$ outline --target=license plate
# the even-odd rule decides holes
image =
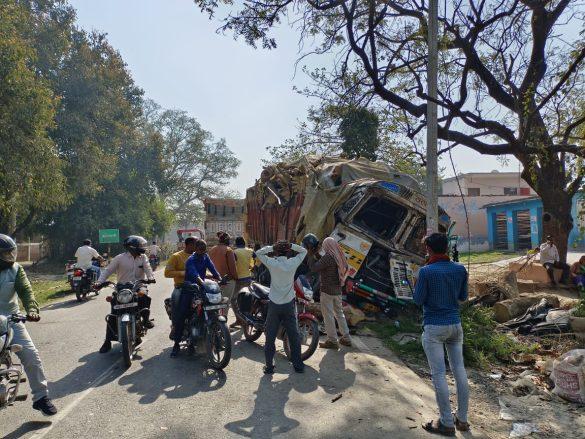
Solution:
[[[130,308],[137,307],[138,305],[135,301],[134,303],[122,304],[114,305],[114,307],[113,307],[115,310],[120,309]]]
[[[205,305],[204,310],[212,310],[223,309],[228,307],[228,304],[217,304],[219,305],[214,305],[206,306]]]
[[[73,279],[75,281],[81,281],[82,277],[78,276],[74,276]]]

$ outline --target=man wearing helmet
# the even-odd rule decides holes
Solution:
[[[119,284],[129,283],[133,283],[137,280],[149,280],[154,282],[154,275],[146,254],[145,256],[147,240],[140,236],[131,235],[125,239],[123,243],[124,247],[127,251],[116,256],[101,274],[98,280],[96,288],[101,288],[108,278],[115,273]],[[143,325],[150,330],[154,325],[149,319],[150,313],[151,298],[145,295],[139,297],[138,302],[140,308],[146,310],[142,313]],[[107,323],[105,342],[100,349],[99,353],[105,353],[111,351],[111,341],[116,337],[113,331],[114,325]]]
[[[40,320],[39,307],[35,299],[30,283],[22,266],[16,263],[17,249],[15,241],[7,235],[0,234],[0,315],[7,316],[20,312],[18,300],[19,298],[26,311],[28,320],[36,322]],[[51,416],[57,414],[57,409],[52,403],[48,396],[47,380],[44,374],[43,366],[38,352],[24,324],[18,322],[12,326],[14,334],[14,344],[21,345],[23,349],[17,354],[21,362],[29,381],[33,397],[33,408],[40,411],[46,416]]]

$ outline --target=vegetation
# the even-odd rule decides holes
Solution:
[[[579,290],[580,294],[580,300],[573,314],[573,316],[578,317],[585,317],[585,286],[580,286]]]
[[[535,350],[537,346],[527,346],[515,340],[506,334],[497,332],[492,310],[487,308],[474,307],[465,307],[462,311],[462,325],[464,333],[464,356],[466,365],[485,369],[494,364],[511,362],[513,354],[529,353]],[[410,341],[402,345],[392,337],[405,333],[422,334],[422,325],[411,318],[403,316],[397,319],[399,326],[392,323],[377,323],[369,325],[369,328],[382,338],[389,348],[401,356],[413,361],[420,362],[425,361],[424,351],[420,340]]]
[[[568,235],[572,227],[571,201],[584,182],[585,107],[582,92],[585,81],[585,34],[581,32],[585,19],[579,2],[567,0],[470,0],[446,2],[439,12],[439,45],[440,57],[439,92],[436,102],[439,110],[438,137],[447,143],[439,153],[449,152],[453,146],[463,146],[485,155],[515,157],[523,166],[522,176],[542,199],[544,211],[544,233],[556,236],[562,260],[566,257]],[[197,5],[212,16],[219,10],[226,13],[223,29],[243,38],[250,46],[274,49],[278,44],[272,31],[293,16],[301,44],[311,54],[323,54],[335,60],[331,68],[318,73],[320,90],[334,101],[356,91],[363,101],[374,102],[390,111],[389,125],[400,125],[402,137],[412,140],[413,154],[424,156],[419,149],[426,128],[428,94],[426,90],[428,10],[427,2],[416,0],[386,1],[323,1],[279,0],[271,2],[248,1],[242,4],[227,0],[194,0]]]
[[[65,278],[58,280],[31,280],[31,284],[37,301],[41,307],[46,305],[56,300],[61,299],[73,294],[70,287]]]
[[[499,251],[489,251],[485,252],[481,252],[459,253],[459,261],[467,265],[468,261],[472,264],[480,264],[496,262],[503,260],[510,259],[519,256],[519,254],[512,253]]]
[[[144,97],[120,55],[109,43],[105,35],[97,32],[88,33],[75,26],[75,10],[64,0],[5,0],[0,15],[0,157],[11,159],[0,161],[0,231],[19,237],[41,234],[48,238],[53,256],[71,255],[83,238],[90,238],[97,242],[99,228],[119,228],[122,236],[139,234],[151,237],[163,235],[177,218],[194,221],[202,210],[201,199],[213,193],[220,197],[230,177],[236,175],[239,163],[223,140],[216,140],[191,117],[179,110],[165,111]]]

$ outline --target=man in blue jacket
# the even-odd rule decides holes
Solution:
[[[455,428],[461,431],[469,430],[467,418],[469,394],[467,376],[463,360],[463,333],[460,314],[460,303],[468,298],[467,283],[467,273],[464,266],[451,262],[447,254],[448,244],[447,235],[440,233],[433,233],[424,240],[429,259],[427,265],[420,269],[414,293],[414,301],[423,307],[423,320],[424,330],[422,342],[429,363],[441,419],[429,422],[422,427],[430,432],[447,436],[455,436]],[[451,410],[444,355],[445,348],[447,349],[450,367],[455,377],[457,391],[458,411],[454,417]]]

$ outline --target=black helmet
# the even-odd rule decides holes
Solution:
[[[10,237],[4,234],[0,234],[0,261],[2,261],[11,264],[16,261],[17,253],[17,246],[15,241]]]
[[[315,249],[317,248],[319,244],[319,240],[316,236],[316,235],[310,233],[305,236],[302,240],[302,246],[306,248],[307,249]]]
[[[123,243],[124,247],[128,250],[133,250],[139,253],[145,253],[146,251],[147,240],[140,236],[135,235],[131,235],[126,238]]]

